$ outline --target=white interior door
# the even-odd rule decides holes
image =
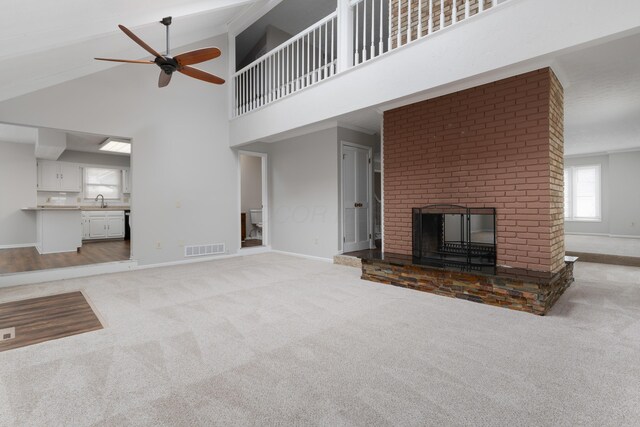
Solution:
[[[343,144],[342,149],[342,190],[343,198],[342,202],[343,212],[343,252],[348,252],[366,249],[370,249],[371,233],[370,223],[371,219],[370,193],[371,195],[370,174],[371,149],[367,148]]]

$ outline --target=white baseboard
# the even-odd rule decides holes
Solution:
[[[565,232],[565,235],[585,236],[604,237],[615,238],[636,239],[640,239],[640,236],[636,235],[621,235],[602,233],[591,233],[571,232]]]
[[[36,247],[36,243],[27,243],[25,244],[20,244],[4,245],[0,245],[0,249],[10,249],[21,248]]]
[[[137,265],[137,261],[121,261],[115,262],[63,268],[51,269],[0,275],[0,288],[10,287],[19,285],[34,284],[59,280],[77,278],[127,271],[136,269]]]
[[[610,237],[617,238],[634,239],[640,239],[640,236],[634,235],[620,235],[612,234],[608,236]]]
[[[135,270],[142,270],[190,264],[220,260],[252,255],[263,253],[274,253],[323,262],[333,263],[333,259],[289,252],[276,250],[272,250],[271,247],[256,247],[254,248],[244,248],[233,254],[227,254],[151,264],[139,265],[138,261],[132,260],[72,267],[24,272],[0,275],[0,288],[22,285],[32,284],[84,277]]]
[[[158,263],[138,265],[135,270],[141,270],[174,266],[205,262],[220,260],[225,259],[234,258],[243,255],[238,253],[232,254],[225,254],[209,256],[188,259]]]
[[[328,258],[309,255],[290,252],[278,250],[271,250],[272,253],[276,253],[284,255],[292,256],[311,260],[326,262],[333,263],[333,258]]]

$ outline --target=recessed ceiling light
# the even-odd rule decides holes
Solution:
[[[106,151],[118,153],[123,154],[131,154],[131,141],[109,138],[107,140],[100,144],[99,149],[101,151]]]

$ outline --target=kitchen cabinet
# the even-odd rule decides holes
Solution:
[[[124,237],[124,211],[121,216],[107,216],[106,220],[107,222],[107,238],[117,238]]]
[[[124,211],[84,211],[82,214],[82,220],[83,240],[114,239],[124,237]]]
[[[122,190],[123,194],[130,194],[131,192],[131,173],[130,169],[123,169],[122,172]]]
[[[78,164],[62,162],[42,160],[38,160],[38,165],[37,169],[38,175],[37,186],[39,191],[60,191],[81,192],[80,177],[80,167]]]

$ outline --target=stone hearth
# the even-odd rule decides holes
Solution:
[[[559,272],[551,273],[512,268],[496,267],[484,267],[472,269],[463,266],[414,263],[413,257],[408,255],[371,252],[369,255],[362,257],[362,279],[387,284],[394,285],[451,297],[542,315],[546,314],[573,281],[573,265],[577,258],[566,256],[564,266]]]

